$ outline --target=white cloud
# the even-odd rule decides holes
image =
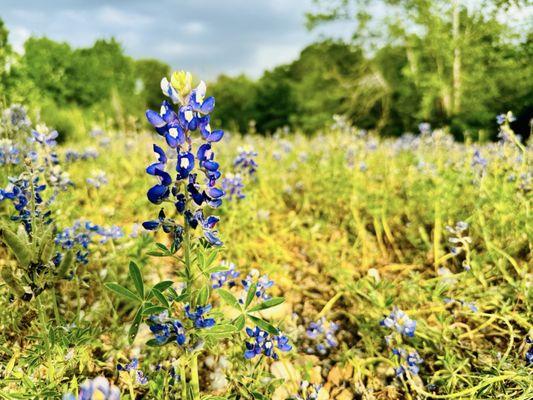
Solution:
[[[206,31],[206,27],[205,24],[199,21],[190,21],[183,25],[182,30],[185,34],[190,35],[196,35],[202,33]]]
[[[98,14],[98,20],[104,23],[115,26],[136,27],[143,25],[147,25],[151,24],[154,20],[153,18],[148,16],[137,13],[122,10],[115,7],[109,6],[104,6],[99,9]]]

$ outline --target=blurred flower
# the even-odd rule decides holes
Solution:
[[[235,264],[225,261],[221,261],[221,266],[228,267],[228,269],[223,271],[216,272],[211,274],[212,288],[217,289],[223,287],[227,283],[230,288],[236,285],[236,279],[240,276],[240,272],[236,271]]]
[[[400,348],[401,349],[393,349],[393,353],[398,357],[398,361],[400,366],[396,368],[396,376],[400,376],[404,375],[407,370],[414,375],[418,375],[419,371],[419,364],[423,363],[423,360],[415,350],[409,353],[405,350]]]
[[[119,371],[123,371],[133,373],[135,376],[136,382],[142,385],[148,384],[148,380],[144,374],[139,368],[139,363],[137,358],[133,358],[131,362],[127,364],[124,365],[120,364],[117,365],[117,370]]]
[[[115,386],[109,383],[109,382],[105,377],[101,376],[96,378],[86,380],[80,387],[78,395],[70,394],[63,395],[63,400],[120,400],[120,390]]]
[[[409,337],[413,337],[415,332],[416,326],[416,321],[411,319],[401,310],[397,308],[394,308],[390,315],[380,322],[381,325],[390,329],[395,330],[401,334]]]
[[[234,174],[228,173],[222,180],[222,190],[224,191],[228,201],[235,199],[239,200],[245,198],[245,196],[242,192],[244,185],[242,177],[240,174]]]
[[[329,349],[337,347],[338,343],[335,335],[339,328],[336,323],[327,321],[324,316],[317,321],[310,323],[306,330],[306,335],[313,343],[313,347],[306,349],[310,353],[317,352],[322,355],[325,355]]]
[[[252,175],[257,171],[258,165],[255,160],[258,154],[253,148],[249,147],[239,147],[238,154],[234,160],[233,165],[235,170],[246,172],[250,175]]]
[[[20,151],[18,147],[14,144],[12,140],[8,139],[0,139],[0,166],[9,165],[17,165],[20,161]]]

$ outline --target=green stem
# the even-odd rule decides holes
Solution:
[[[199,400],[200,398],[200,389],[198,371],[198,355],[196,352],[194,355],[193,353],[191,360],[190,369],[191,375],[190,384],[192,391],[192,399],[195,400]]]

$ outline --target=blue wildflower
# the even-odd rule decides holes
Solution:
[[[103,186],[107,185],[108,181],[106,173],[103,171],[93,171],[91,177],[87,178],[86,181],[87,183],[97,189],[99,189]]]
[[[7,165],[14,165],[19,164],[20,160],[20,151],[18,147],[9,139],[0,139],[0,166]]]
[[[240,276],[240,272],[236,271],[236,266],[232,263],[228,263],[222,260],[221,265],[230,267],[226,270],[217,272],[211,274],[212,288],[217,289],[223,287],[227,283],[230,288],[236,285],[235,280]]]
[[[119,364],[117,366],[117,370],[120,371],[133,372],[135,376],[137,383],[144,385],[148,383],[148,379],[147,378],[144,374],[139,368],[139,362],[137,358],[133,358],[131,362],[127,364],[123,365]]]
[[[43,146],[53,147],[57,145],[56,140],[58,136],[58,131],[54,130],[50,132],[43,127],[38,127],[37,130],[32,130],[32,135],[33,141]]]
[[[408,371],[414,375],[418,375],[419,371],[419,364],[423,363],[423,360],[418,353],[414,350],[408,354],[406,350],[399,348],[401,349],[393,349],[393,354],[398,357],[398,361],[400,365],[396,369],[396,376],[400,376],[404,375]]]
[[[239,200],[245,198],[245,196],[242,192],[244,185],[242,177],[240,174],[227,174],[222,180],[222,189],[225,193],[226,197],[229,201],[235,199]]]
[[[120,400],[120,390],[112,384],[111,385],[105,377],[101,376],[93,379],[87,380],[81,385],[77,396],[71,393],[63,395],[63,400]]]
[[[205,318],[205,314],[206,314],[211,310],[212,306],[208,304],[204,306],[197,306],[195,310],[191,312],[191,308],[189,304],[187,304],[184,309],[187,318],[193,321],[195,327],[200,329],[213,327],[215,324],[215,320],[212,318]]]
[[[248,147],[240,147],[238,150],[238,154],[234,160],[233,165],[236,170],[240,170],[246,172],[250,175],[252,175],[257,171],[258,165],[254,158],[259,154],[252,148]]]
[[[166,343],[170,340],[174,339],[179,346],[183,345],[186,341],[185,330],[181,321],[174,319],[170,319],[168,315],[168,311],[164,311],[163,313],[150,316],[148,320],[149,327],[157,343],[162,344]]]
[[[310,353],[317,351],[320,355],[325,355],[329,349],[339,346],[336,337],[336,332],[340,329],[336,323],[327,321],[325,317],[321,317],[317,322],[311,322],[306,330],[306,336],[314,342],[314,347],[306,349]]]
[[[252,329],[247,327],[246,332],[249,337],[253,339],[253,341],[245,342],[246,349],[244,355],[246,359],[251,359],[258,355],[263,354],[268,357],[272,357],[274,360],[278,360],[280,356],[275,352],[276,348],[284,352],[290,351],[292,347],[289,343],[287,336],[279,335],[274,336],[263,330],[258,327]]]
[[[267,275],[263,275],[259,277],[259,271],[254,269],[249,273],[245,279],[241,281],[244,288],[247,292],[251,288],[253,283],[256,282],[257,286],[256,287],[256,294],[255,292],[256,297],[266,300],[270,299],[271,296],[265,292],[274,285],[274,280],[269,279]]]
[[[401,310],[397,308],[394,308],[390,315],[381,321],[380,325],[391,329],[395,330],[401,334],[409,337],[413,337],[415,332],[416,326],[416,321],[411,319]]]

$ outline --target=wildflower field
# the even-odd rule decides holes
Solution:
[[[330,127],[311,135],[281,130],[271,136],[233,134],[211,127],[209,116],[215,105],[205,84],[180,71],[162,81],[161,109],[147,111],[146,116],[154,130],[88,130],[83,141],[56,142],[61,133],[29,119],[24,108],[15,104],[3,111],[0,150],[1,272],[0,399],[462,399],[493,398],[531,399],[533,395],[533,352],[531,228],[531,148],[511,131],[512,113],[498,116],[500,141],[492,143],[455,142],[447,132],[421,123],[419,132],[390,140],[353,127],[342,117],[335,117]]]

